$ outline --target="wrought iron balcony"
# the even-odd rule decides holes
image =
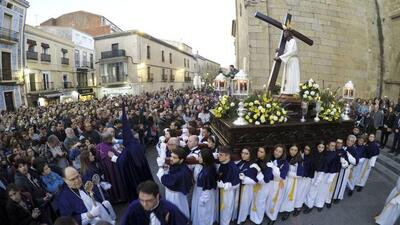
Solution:
[[[26,51],[26,56],[28,60],[38,60],[38,52],[36,52]]]
[[[125,50],[120,49],[118,50],[117,50],[101,52],[101,59],[104,59],[118,57],[122,57],[126,56],[125,54]]]
[[[61,64],[68,65],[69,65],[69,58],[62,57],[61,60]]]
[[[127,80],[127,75],[123,74],[120,74],[116,76],[101,76],[102,80],[102,82],[103,84],[118,83],[126,82]]]
[[[51,62],[51,55],[49,54],[43,54],[42,52],[41,57],[41,61],[47,62]]]
[[[64,89],[74,88],[73,83],[69,81],[64,81],[66,82],[61,82],[60,86]]]
[[[30,90],[33,91],[51,91],[55,90],[54,83],[55,82],[31,82],[30,85]]]
[[[19,42],[19,32],[1,27],[0,28],[0,40],[4,42],[12,42],[16,43]]]

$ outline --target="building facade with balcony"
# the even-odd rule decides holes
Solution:
[[[26,11],[29,6],[28,2],[24,0],[0,0],[0,110],[14,110],[18,107],[24,104],[24,91],[22,87],[23,83],[23,70],[24,66],[23,53],[24,28],[25,24]]]
[[[94,41],[93,37],[87,34],[77,30],[70,27],[48,26],[39,26],[38,28],[47,32],[53,33],[58,36],[69,40],[73,42],[75,46],[73,51],[74,57],[74,61],[71,62],[75,68],[76,73],[77,89],[79,96],[79,100],[87,100],[93,98],[95,95],[96,79],[94,67],[95,61]]]
[[[138,94],[148,90],[149,92],[171,87],[178,88],[184,88],[192,86],[192,78],[195,72],[195,58],[191,52],[149,35],[138,31],[133,30],[94,37],[96,57],[99,63],[96,64],[96,70],[98,78],[98,95],[99,97],[123,94]]]
[[[25,32],[25,41],[24,41],[26,52],[25,52],[27,64],[25,68],[25,88],[29,105],[34,106],[40,106],[78,100],[78,96],[76,90],[77,83],[74,66],[74,44],[72,41],[62,38],[38,28],[26,25]]]
[[[219,71],[221,68],[220,64],[216,62],[202,56],[198,54],[195,55],[196,60],[195,69],[200,76],[204,84],[208,85],[212,84],[214,79],[217,75]]]

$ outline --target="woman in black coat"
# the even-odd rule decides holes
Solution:
[[[395,119],[395,115],[394,112],[393,107],[389,107],[384,116],[384,126],[382,127],[381,142],[381,148],[383,149],[385,146],[388,140],[389,135],[393,132],[392,131],[391,129]]]

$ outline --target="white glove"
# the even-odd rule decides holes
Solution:
[[[188,139],[188,136],[181,136],[181,139],[186,143]]]
[[[158,173],[157,171],[157,176],[161,181],[161,177],[165,174],[165,172],[163,168],[159,168]]]
[[[118,158],[116,155],[113,155],[111,159],[112,162],[116,163]]]
[[[89,213],[94,217],[98,217],[100,215],[101,205],[102,204],[97,204],[97,206],[92,207],[92,208]]]
[[[160,144],[161,143],[164,143],[166,139],[165,136],[161,136],[159,139]]]
[[[264,175],[262,173],[258,173],[256,177],[259,182],[264,181]]]
[[[268,165],[266,166],[271,168],[275,166],[274,165],[272,162],[269,162],[265,165]]]
[[[341,156],[340,160],[342,167],[343,168],[347,168],[349,164],[348,164],[347,160],[346,160],[342,157]]]
[[[229,190],[232,186],[233,185],[229,182],[225,183],[224,184],[224,190]]]
[[[160,167],[164,166],[165,162],[165,158],[157,157],[157,159],[156,159],[158,167]]]
[[[106,200],[101,203],[101,204],[107,208],[112,208],[111,203],[108,201]]]
[[[370,167],[374,167],[377,159],[377,156],[375,156],[371,158],[369,162]]]
[[[272,166],[272,171],[274,176],[277,177],[281,176],[280,175],[280,171],[279,168],[274,166],[273,168]]]
[[[243,181],[245,179],[245,175],[243,173],[239,173],[239,179]]]
[[[186,142],[182,141],[180,141],[180,145],[179,143],[180,147],[185,147],[186,146]]]
[[[223,182],[222,181],[218,181],[217,184],[218,188],[224,188],[225,186]]]
[[[213,155],[214,159],[218,159],[218,153],[213,153]]]
[[[347,154],[348,159],[350,163],[350,164],[355,165],[356,165],[356,159],[348,152],[346,152]]]
[[[103,190],[108,190],[113,186],[108,182],[103,182],[105,181],[101,182],[100,181],[100,185]]]

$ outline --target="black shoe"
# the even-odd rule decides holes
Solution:
[[[334,199],[333,203],[334,201],[334,204],[338,204],[340,201],[340,199]]]
[[[290,215],[290,212],[283,212],[285,213],[281,213],[283,214],[281,219],[283,220],[281,221],[284,221],[288,219]]]
[[[293,216],[295,217],[299,215],[301,211],[301,209],[295,209],[294,213],[293,211]]]
[[[357,188],[357,192],[361,192],[363,189],[363,187],[358,186]]]
[[[318,212],[322,212],[323,208],[324,207],[320,208],[317,207]]]
[[[352,196],[353,194],[353,190],[349,190],[348,192],[348,196]]]
[[[310,208],[306,207],[305,211],[304,209],[303,212],[305,214],[309,214],[312,210],[314,208]]]
[[[332,204],[330,203],[325,205],[327,206],[326,207],[329,209],[331,208]]]

